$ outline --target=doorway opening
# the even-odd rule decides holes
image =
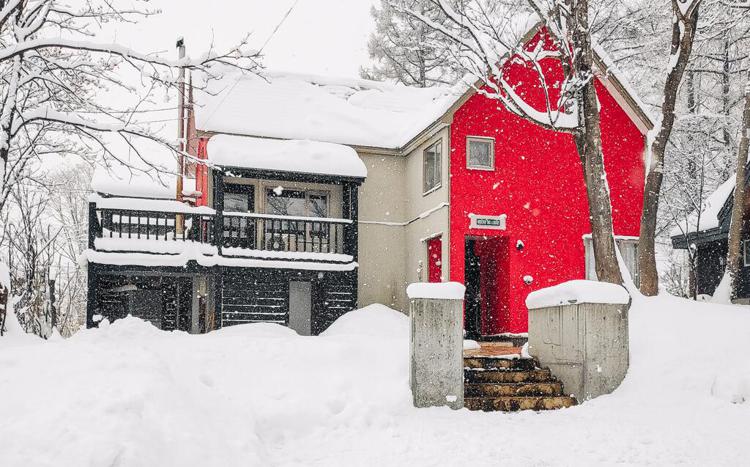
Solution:
[[[480,339],[484,336],[495,334],[502,332],[502,327],[508,311],[508,296],[509,292],[507,239],[503,237],[481,238],[467,237],[465,241],[465,284],[466,288],[465,311],[465,325],[466,337],[470,339]]]

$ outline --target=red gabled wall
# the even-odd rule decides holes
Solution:
[[[496,310],[493,316],[483,318],[483,334],[493,334],[505,332],[518,333],[527,331],[527,311],[525,300],[529,292],[569,280],[584,278],[585,272],[583,235],[589,233],[588,208],[581,163],[570,135],[544,129],[507,111],[495,100],[476,94],[456,111],[451,127],[450,196],[451,249],[450,280],[464,282],[464,240],[466,236],[500,238],[493,254],[498,257],[493,289],[486,292],[496,298]],[[642,159],[644,136],[604,87],[596,83],[601,106],[602,142],[612,200],[615,234],[637,236],[642,202],[644,171]],[[492,136],[495,140],[495,171],[467,170],[466,165],[466,137],[471,136]],[[510,82],[519,82],[518,92],[525,94],[531,103],[542,102],[534,75],[519,63],[506,68]],[[469,213],[485,215],[507,214],[507,231],[469,229]],[[558,64],[553,59],[544,61],[550,77],[559,72]],[[534,279],[532,285],[525,284],[523,278],[528,275]],[[516,248],[518,240],[523,241],[523,249]]]

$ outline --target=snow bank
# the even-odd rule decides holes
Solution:
[[[347,313],[332,324],[322,335],[327,337],[338,336],[364,336],[405,339],[409,334],[409,321],[406,315],[380,304],[373,304],[358,310]]]
[[[628,292],[620,285],[602,282],[583,280],[573,280],[550,287],[538,290],[529,294],[526,300],[526,305],[529,309],[533,309],[580,303],[598,303],[627,304],[630,299]]]
[[[407,294],[410,299],[440,299],[463,300],[465,293],[465,285],[455,282],[445,282],[443,283],[416,283],[410,284],[407,288]]]
[[[200,336],[158,331],[146,322],[129,317],[102,329],[84,331],[67,340],[53,342],[36,340],[34,345],[4,346],[0,338],[0,440],[0,465],[31,467],[57,465],[116,465],[120,467],[151,465],[249,466],[373,466],[496,465],[499,458],[509,465],[692,465],[729,466],[746,465],[750,452],[746,437],[750,426],[750,404],[747,393],[750,370],[750,315],[745,307],[698,303],[666,296],[651,298],[635,297],[630,312],[631,367],[624,383],[613,393],[564,411],[508,414],[412,408],[408,382],[409,347],[406,316],[380,306],[359,310],[338,320],[323,337],[303,337],[276,325],[243,325]],[[695,336],[705,336],[708,329],[715,331],[708,345],[695,345]]]
[[[337,144],[300,140],[279,140],[226,135],[216,135],[209,140],[207,152],[211,161],[219,166],[329,175],[363,178],[367,176],[367,169],[355,150],[348,146]]]

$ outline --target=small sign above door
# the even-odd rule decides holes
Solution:
[[[470,228],[475,229],[483,229],[506,230],[506,223],[507,215],[503,214],[498,216],[491,216],[485,215],[469,214],[470,221]]]

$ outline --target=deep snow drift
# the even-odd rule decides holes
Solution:
[[[321,337],[298,337],[293,331],[276,325],[244,325],[201,336],[160,332],[144,322],[130,317],[102,329],[85,331],[68,340],[42,341],[23,339],[0,339],[0,466],[140,466],[159,465],[242,466],[541,465],[745,465],[750,454],[750,309],[660,297],[636,300],[631,313],[631,369],[624,383],[615,393],[567,410],[539,413],[527,412],[510,414],[411,408],[408,386],[408,319],[382,306],[367,307],[343,317]]]

